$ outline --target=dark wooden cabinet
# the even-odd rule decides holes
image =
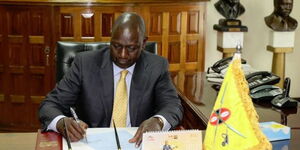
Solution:
[[[184,76],[183,72],[188,71],[204,71],[204,43],[205,39],[204,35],[205,15],[206,7],[205,0],[168,1],[145,0],[137,1],[132,0],[124,1],[99,1],[91,3],[83,3],[79,1],[69,2],[37,1],[33,2],[21,0],[13,1],[0,1],[0,130],[27,131],[33,131],[39,128],[38,115],[38,108],[40,103],[48,92],[54,87],[55,81],[55,45],[56,41],[80,41],[87,42],[110,41],[111,31],[114,20],[122,13],[128,11],[136,12],[144,18],[147,30],[149,41],[156,41],[158,44],[158,54],[168,59],[170,64],[170,71],[178,74],[178,82],[182,87],[181,81]]]
[[[44,98],[47,92],[52,88],[51,83],[51,67],[53,64],[53,53],[53,46],[51,52],[51,27],[50,20],[51,8],[47,6],[31,7],[33,6],[13,6],[1,6],[2,15],[1,18],[1,27],[2,31],[1,38],[1,59],[0,63],[2,64],[1,75],[1,92],[3,91],[1,104],[0,121],[0,127],[5,130],[7,129],[26,130],[35,129],[39,127],[37,111],[39,104]]]

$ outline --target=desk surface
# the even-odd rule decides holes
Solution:
[[[213,107],[217,96],[217,91],[212,83],[207,82],[205,75],[205,73],[201,72],[196,73],[190,72],[186,72],[181,77],[173,76],[173,79],[179,78],[181,83],[174,81],[178,90],[181,99],[185,110],[184,117],[182,124],[183,124],[184,128],[197,128],[203,130],[205,130],[208,121]],[[300,147],[300,112],[296,109],[288,109],[282,110],[275,108],[268,102],[262,102],[258,103],[253,103],[259,116],[259,122],[274,121],[288,126],[292,128],[292,137],[290,141],[290,145],[291,149],[295,149],[296,147]]]
[[[213,88],[213,84],[207,82],[204,73],[197,73],[187,72],[187,73],[177,75],[173,75],[174,82],[177,88],[185,110],[184,117],[182,124],[186,129],[191,128],[196,128],[200,129],[205,130],[210,115],[217,95],[217,91]],[[268,103],[254,103],[255,107],[260,118],[259,119],[260,122],[269,121],[275,121],[286,125],[292,127],[292,137],[290,141],[289,149],[293,150],[300,147],[300,112],[296,109],[281,110],[274,108]],[[0,133],[0,150],[31,150],[35,149],[36,141],[37,137],[37,133]],[[39,138],[49,142],[50,141],[58,141],[51,144],[55,147],[49,148],[52,150],[57,148],[57,150],[61,149],[61,138],[58,134],[52,133],[45,133],[43,134],[39,134]]]
[[[35,149],[37,133],[0,133],[0,150],[33,150]]]

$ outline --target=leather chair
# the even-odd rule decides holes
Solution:
[[[56,56],[56,61],[57,65],[56,74],[56,82],[59,82],[71,66],[74,59],[77,53],[85,51],[90,51],[99,50],[102,48],[109,46],[111,44],[108,42],[85,42],[87,43],[81,42],[72,42],[58,41],[57,43]],[[155,42],[147,42],[146,45],[145,50],[152,53],[157,54],[157,43]]]

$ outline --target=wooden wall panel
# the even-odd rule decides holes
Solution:
[[[4,63],[5,65],[4,57],[5,59],[4,54],[5,50],[4,48],[3,41],[4,31],[3,27],[4,29],[3,23],[0,23],[0,103],[3,103],[4,101]],[[4,22],[4,12],[2,7],[0,7],[0,22]],[[1,105],[0,108],[1,110]],[[1,111],[0,113],[1,115]]]
[[[3,74],[4,71],[3,66],[5,65],[1,65],[0,68],[0,103],[4,102],[5,101],[4,96],[4,87],[5,89],[4,84],[4,72]]]
[[[176,35],[180,34],[181,26],[181,13],[179,12],[172,12],[170,13],[169,28],[169,34],[172,35]]]
[[[10,101],[13,103],[25,103],[25,88],[26,90],[24,82],[25,80],[25,75],[24,77],[23,73],[11,73],[11,81],[10,79],[11,83],[11,85],[10,89],[11,87]]]
[[[44,19],[43,16],[43,12],[40,11],[38,12],[31,11],[29,15],[29,23],[31,23],[31,25],[29,27],[31,35],[44,35],[42,34],[43,32],[43,25],[44,27],[43,22],[44,24],[43,19]]]
[[[196,40],[188,40],[187,42],[186,57],[186,62],[197,62],[198,58],[198,41]]]
[[[192,33],[198,33],[199,31],[199,11],[192,11],[188,12],[188,19],[187,24],[188,22],[187,29],[187,30],[189,34]]]
[[[123,12],[128,11],[132,11],[138,13],[144,18],[147,30],[148,40],[158,42],[158,54],[168,59],[170,64],[169,70],[173,72],[180,72],[178,80],[182,79],[185,71],[204,71],[204,20],[205,5],[200,4],[198,5],[178,5],[174,4],[166,5],[168,4],[163,5],[151,4],[153,5],[121,6],[111,6],[107,7],[101,6],[87,7],[60,7],[60,15],[68,14],[73,17],[73,30],[74,36],[71,38],[67,38],[60,36],[58,40],[84,41],[82,42],[93,41],[91,42],[103,41],[107,42],[110,41],[111,29],[115,19]],[[82,17],[79,17],[86,12],[90,12],[94,13],[94,24],[95,38],[87,39],[82,35],[81,31],[83,31]],[[61,22],[59,26],[62,30],[65,23]],[[79,25],[81,20],[81,26],[77,26]]]
[[[9,59],[9,65],[12,66],[23,66],[26,62],[26,61],[23,57],[25,53],[24,51],[25,47],[26,46],[22,43],[24,42],[17,42],[15,41],[20,41],[25,40],[21,35],[20,37],[10,38],[9,41],[8,45]]]
[[[170,42],[169,45],[168,55],[169,63],[172,64],[176,64],[180,63],[180,42]]]
[[[158,16],[154,14],[162,14],[162,36],[157,35],[149,34],[149,39],[156,39],[153,41],[162,41],[162,56],[168,58],[170,65],[170,71],[174,72],[195,71],[203,71],[204,65],[204,36],[203,31],[204,29],[202,25],[204,22],[204,13],[205,9],[204,5],[192,6],[183,6],[181,7],[169,5],[168,7],[161,6],[157,7],[150,7],[150,15]],[[182,78],[184,73],[179,73]],[[151,30],[151,22],[150,24],[150,32]],[[177,48],[179,44],[181,47]],[[189,55],[193,53],[195,55]],[[177,80],[181,80],[180,78]]]
[[[5,96],[4,93],[4,87],[5,89],[4,82],[4,59],[3,55],[0,55],[0,103],[3,103],[5,101],[4,96]],[[1,54],[3,49],[2,48],[3,45],[1,41],[0,42],[0,52]],[[1,110],[1,106],[0,108]],[[1,111],[0,113],[1,115]]]
[[[5,44],[1,44],[0,57],[4,57],[4,62],[0,61],[3,69],[0,69],[0,82],[4,82],[3,94],[1,94],[2,87],[0,87],[0,99],[3,98],[3,104],[0,103],[0,108],[4,109],[0,114],[0,118],[5,118],[0,120],[0,130],[34,131],[40,126],[38,120],[37,111],[42,98],[38,97],[44,97],[52,87],[50,87],[51,83],[50,78],[51,75],[50,60],[53,64],[53,56],[50,51],[51,25],[49,19],[51,15],[49,7],[43,6],[36,7],[32,6],[12,6],[10,5],[3,7],[1,5],[0,9],[4,14],[1,19],[1,25],[0,30],[4,29],[2,34]]]
[[[82,37],[94,37],[94,13],[90,12],[85,13],[81,14],[81,19],[82,27],[81,32],[82,30]]]
[[[21,114],[26,114],[27,106],[25,102],[26,89],[26,85],[25,81],[26,81],[25,67],[27,64],[26,54],[25,49],[26,51],[26,39],[27,25],[26,18],[29,16],[24,8],[16,9],[16,7],[11,7],[11,9],[7,9],[7,26],[8,30],[7,34],[8,38],[7,51],[8,49],[8,60],[9,58],[8,66],[9,80],[10,84],[8,88],[8,102],[9,100],[8,106],[10,109],[15,111],[10,112],[10,125],[14,127],[17,126],[23,126],[28,123],[28,117],[27,115],[20,117]]]
[[[4,79],[3,81],[4,75],[4,66],[5,62],[4,59],[4,55],[3,55],[5,50],[3,44],[3,34],[4,36],[3,29],[3,25],[4,24],[0,23],[0,103],[4,101]],[[3,20],[3,10],[2,12],[0,7],[0,22],[4,21]]]
[[[21,30],[25,28],[23,28],[25,23],[24,19],[26,16],[24,15],[26,15],[24,11],[20,10],[10,10],[9,14],[8,12],[7,14],[8,34],[13,35],[19,35],[23,33],[21,32],[25,32]]]
[[[111,32],[114,21],[121,13],[127,10],[132,10],[131,8],[123,7],[87,7],[89,8],[83,7],[60,7],[58,15],[60,15],[60,18],[66,18],[62,16],[66,16],[70,19],[61,19],[59,24],[59,28],[62,33],[68,25],[68,32],[71,32],[66,35],[60,35],[57,40],[78,41],[88,42],[103,41],[110,41]]]
[[[60,23],[61,31],[60,29],[61,35],[61,37],[73,37],[74,34],[73,23],[74,25],[73,20],[73,15],[71,14],[67,14],[63,13],[65,14],[61,14],[61,19]]]
[[[157,51],[158,55],[162,55],[162,43],[161,42],[157,42]]]
[[[150,23],[149,32],[150,34],[149,33],[150,37],[152,35],[161,35],[162,33],[162,13],[160,12],[153,12],[155,13],[150,13]]]
[[[29,65],[32,66],[41,66],[45,64],[46,64],[46,57],[45,59],[43,48],[45,47],[41,44],[31,44],[29,47],[28,51],[28,55]]]
[[[32,30],[28,32],[29,42],[25,44],[27,44],[27,48],[26,55],[28,60],[27,71],[26,73],[28,82],[26,91],[27,93],[26,97],[28,108],[29,108],[28,113],[28,118],[27,118],[29,126],[28,128],[34,129],[39,127],[38,115],[37,110],[38,112],[39,105],[42,100],[52,87],[50,87],[51,83],[50,79],[51,79],[50,63],[53,63],[53,58],[50,58],[51,54],[51,49],[50,38],[51,34],[50,13],[51,15],[49,7],[45,7],[41,9],[35,8],[29,8],[28,11],[31,15],[32,14],[39,17],[34,17],[35,22],[28,22],[29,27],[34,26],[39,26],[39,30]]]
[[[6,17],[5,8],[2,6],[0,6],[0,48],[0,119],[0,126],[5,126],[9,123],[8,104],[6,97],[7,93],[7,87],[6,89],[7,79],[7,75],[5,67],[6,65],[7,60],[5,56],[7,56],[6,53],[6,43],[5,45],[6,40],[5,31],[7,32],[4,22],[7,22]]]
[[[19,117],[23,114],[27,114],[27,106],[25,102],[26,88],[24,81],[26,81],[25,67],[27,63],[26,54],[25,49],[26,51],[26,43],[25,45],[26,40],[27,24],[26,19],[28,16],[26,11],[24,8],[10,7],[7,11],[7,25],[8,31],[7,29],[8,42],[7,46],[8,54],[8,60],[9,58],[8,66],[9,82],[10,84],[8,88],[8,100],[7,107],[11,110],[9,120],[10,123],[9,126],[14,127],[24,127],[24,125],[28,123],[28,116],[26,115]]]
[[[102,25],[101,24],[102,30],[102,36],[105,37],[109,37],[111,36],[112,26],[114,22],[114,13],[102,13],[101,23]]]

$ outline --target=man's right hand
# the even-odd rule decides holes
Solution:
[[[59,133],[61,133],[65,138],[66,136],[66,134],[64,128],[64,120],[67,127],[69,137],[72,142],[74,142],[78,141],[84,137],[86,133],[86,128],[87,130],[88,126],[85,122],[81,121],[80,121],[79,125],[73,118],[69,117],[63,117],[65,118],[61,118],[57,123],[56,127]]]

